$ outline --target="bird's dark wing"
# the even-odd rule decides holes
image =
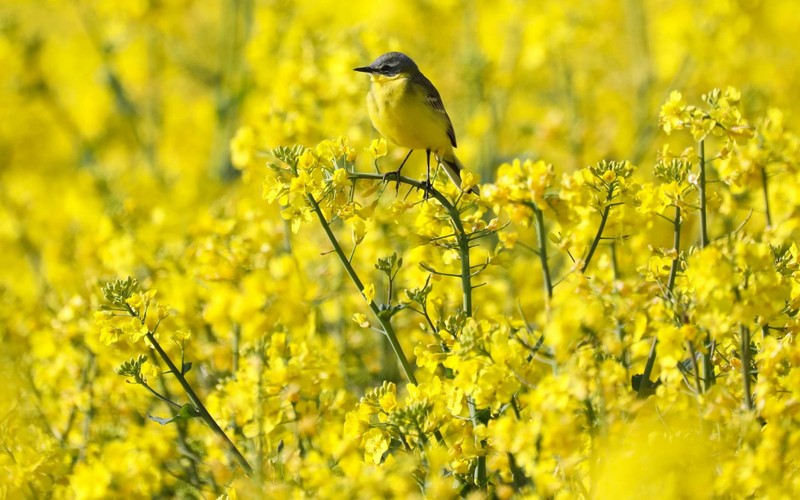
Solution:
[[[426,104],[432,109],[442,114],[446,120],[448,128],[447,133],[453,147],[457,147],[456,137],[452,123],[446,111],[440,95],[438,91],[435,87],[425,76],[420,74],[418,82],[420,86],[424,89]]]

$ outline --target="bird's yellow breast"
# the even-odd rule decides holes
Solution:
[[[370,91],[367,96],[368,112],[374,126],[382,135],[397,145],[411,149],[429,149],[439,155],[452,149],[447,131],[450,125],[445,115],[432,109],[427,103],[424,91],[416,86],[408,77],[401,75],[390,77],[373,74]]]

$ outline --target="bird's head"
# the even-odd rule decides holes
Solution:
[[[393,79],[411,74],[419,71],[417,65],[411,58],[404,54],[399,52],[390,52],[380,56],[373,62],[369,66],[354,68],[354,71],[369,73],[373,81],[381,81]]]

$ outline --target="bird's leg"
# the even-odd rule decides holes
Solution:
[[[427,200],[429,197],[432,186],[430,175],[430,163],[431,149],[426,149],[426,158],[427,172],[425,184],[425,191],[424,198]]]
[[[401,170],[413,151],[413,149],[408,151],[408,153],[404,159],[401,163],[398,169],[395,171],[388,172],[383,175],[384,181],[388,181],[393,176],[396,180],[397,186],[396,191],[396,195],[400,195],[399,194],[400,174]]]

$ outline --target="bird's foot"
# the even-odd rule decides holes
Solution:
[[[396,183],[396,196],[400,195],[399,194],[400,180],[400,169],[388,172],[383,174],[383,181],[388,183],[393,179]]]
[[[433,186],[430,180],[431,179],[427,179],[421,183],[421,187],[424,191],[424,199],[427,200],[429,199],[432,189],[433,191]]]

